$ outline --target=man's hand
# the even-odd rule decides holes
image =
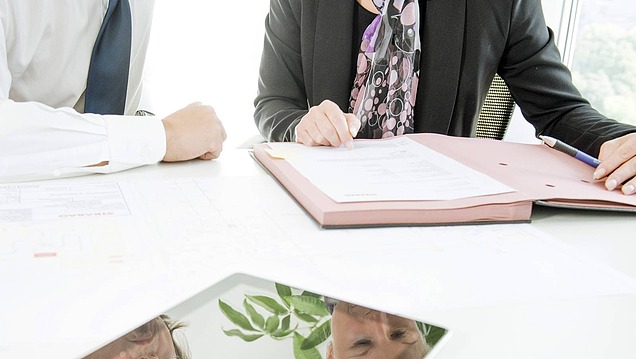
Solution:
[[[212,107],[196,102],[168,116],[162,120],[166,134],[166,153],[162,161],[171,162],[184,161],[196,158],[207,160],[218,158],[222,150],[223,141],[226,139],[226,133],[223,126]]]
[[[600,152],[599,159],[602,163],[598,167],[594,173],[594,179],[601,179],[605,177],[605,187],[611,191],[617,188],[621,187],[623,194],[630,195],[636,193],[636,133],[632,133],[616,139],[605,142],[601,147]]]
[[[352,114],[344,114],[336,104],[329,100],[325,100],[318,106],[311,107],[309,111],[301,120],[296,129],[296,141],[310,146],[329,146],[338,147],[343,145],[349,148],[353,148],[353,138],[358,132],[361,125],[360,121]]]

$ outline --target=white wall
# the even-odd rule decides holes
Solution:
[[[195,101],[200,101],[214,106],[228,133],[225,148],[235,147],[245,139],[258,133],[253,121],[253,100],[256,94],[258,71],[263,42],[264,21],[269,7],[269,0],[263,0],[243,2],[221,1],[180,0],[180,1],[156,1],[153,27],[147,62],[146,78],[147,101],[156,115],[167,115]]]

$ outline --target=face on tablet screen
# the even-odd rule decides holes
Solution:
[[[370,358],[431,359],[449,334],[445,328],[364,306],[280,284],[243,275],[236,275],[172,309],[165,315],[151,321],[154,335],[150,337],[148,324],[120,338],[91,354],[88,358],[144,358],[148,355],[153,358],[266,358],[325,359]]]
[[[333,306],[331,318],[331,337],[327,349],[327,358],[331,359],[350,358],[378,358],[387,359],[391,358],[420,359],[424,358],[429,348],[424,335],[419,329],[415,320],[409,319],[342,301],[337,301]]]
[[[145,358],[168,359],[174,359],[178,357],[174,344],[170,328],[171,324],[169,318],[162,316],[153,319],[103,347],[97,351],[87,356],[86,359],[132,359]]]

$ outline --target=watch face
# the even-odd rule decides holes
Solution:
[[[338,296],[327,296],[310,290],[240,274],[232,276],[164,313],[91,354],[88,358],[136,358],[142,355],[154,355],[159,358],[288,358],[293,359],[316,358],[411,358],[415,359],[432,358],[449,336],[449,331],[441,326],[428,323],[420,318],[413,318],[384,311],[371,300],[362,305]]]

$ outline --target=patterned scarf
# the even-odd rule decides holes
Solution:
[[[419,59],[421,51],[419,33],[419,0],[373,0],[375,5],[380,12],[364,32],[357,62],[357,69],[350,100],[349,112],[355,114],[362,124],[357,138],[382,138],[414,132],[413,116],[419,76]]]

